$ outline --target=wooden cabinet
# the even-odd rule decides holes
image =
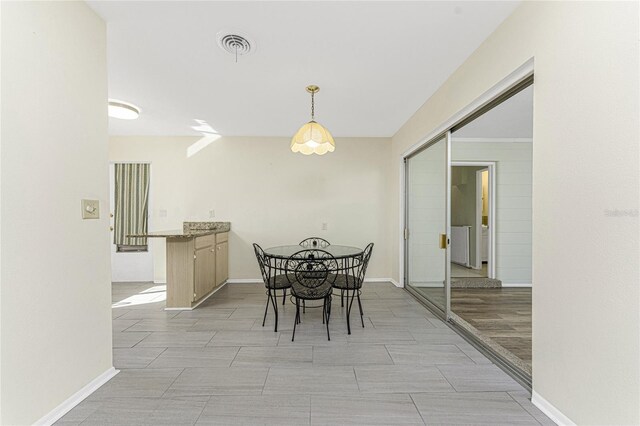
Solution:
[[[196,301],[205,296],[215,288],[216,284],[216,267],[217,263],[215,246],[213,244],[195,249],[194,263],[194,296],[193,300]]]
[[[195,306],[212,292],[217,287],[225,283],[228,278],[228,233],[221,233],[192,238],[167,238],[167,298],[166,307],[171,308],[182,308],[189,309]]]
[[[228,242],[226,241],[220,243],[216,245],[216,267],[215,276],[216,285],[218,286],[224,283],[228,278]]]

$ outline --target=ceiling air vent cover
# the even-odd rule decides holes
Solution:
[[[225,51],[230,54],[234,55],[237,61],[238,56],[243,56],[249,54],[255,47],[255,43],[246,36],[236,31],[221,31],[217,36],[218,45]]]

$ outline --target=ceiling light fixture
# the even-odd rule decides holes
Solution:
[[[113,99],[108,100],[108,113],[109,117],[121,119],[132,120],[138,118],[140,113],[140,109],[134,105],[121,101]]]
[[[305,155],[309,155],[314,154],[323,155],[328,152],[333,152],[335,149],[335,142],[330,132],[320,124],[315,121],[314,100],[314,96],[319,90],[319,86],[311,85],[305,89],[311,94],[311,121],[303,125],[292,138],[290,149],[294,152],[299,152]]]

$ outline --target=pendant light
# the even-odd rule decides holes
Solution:
[[[319,86],[311,85],[305,89],[311,94],[311,121],[303,125],[292,138],[291,145],[291,149],[294,153],[299,152],[305,155],[309,155],[314,154],[323,155],[328,152],[333,152],[335,149],[335,143],[333,137],[327,129],[314,120],[314,96],[319,90]]]

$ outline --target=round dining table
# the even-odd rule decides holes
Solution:
[[[332,255],[336,260],[356,257],[362,255],[363,249],[357,247],[338,245],[331,245],[321,248],[320,247],[309,249],[311,248],[305,248],[299,245],[285,245],[281,246],[277,246],[264,249],[264,253],[268,256],[281,259],[287,259],[299,251],[308,250],[322,250]]]

